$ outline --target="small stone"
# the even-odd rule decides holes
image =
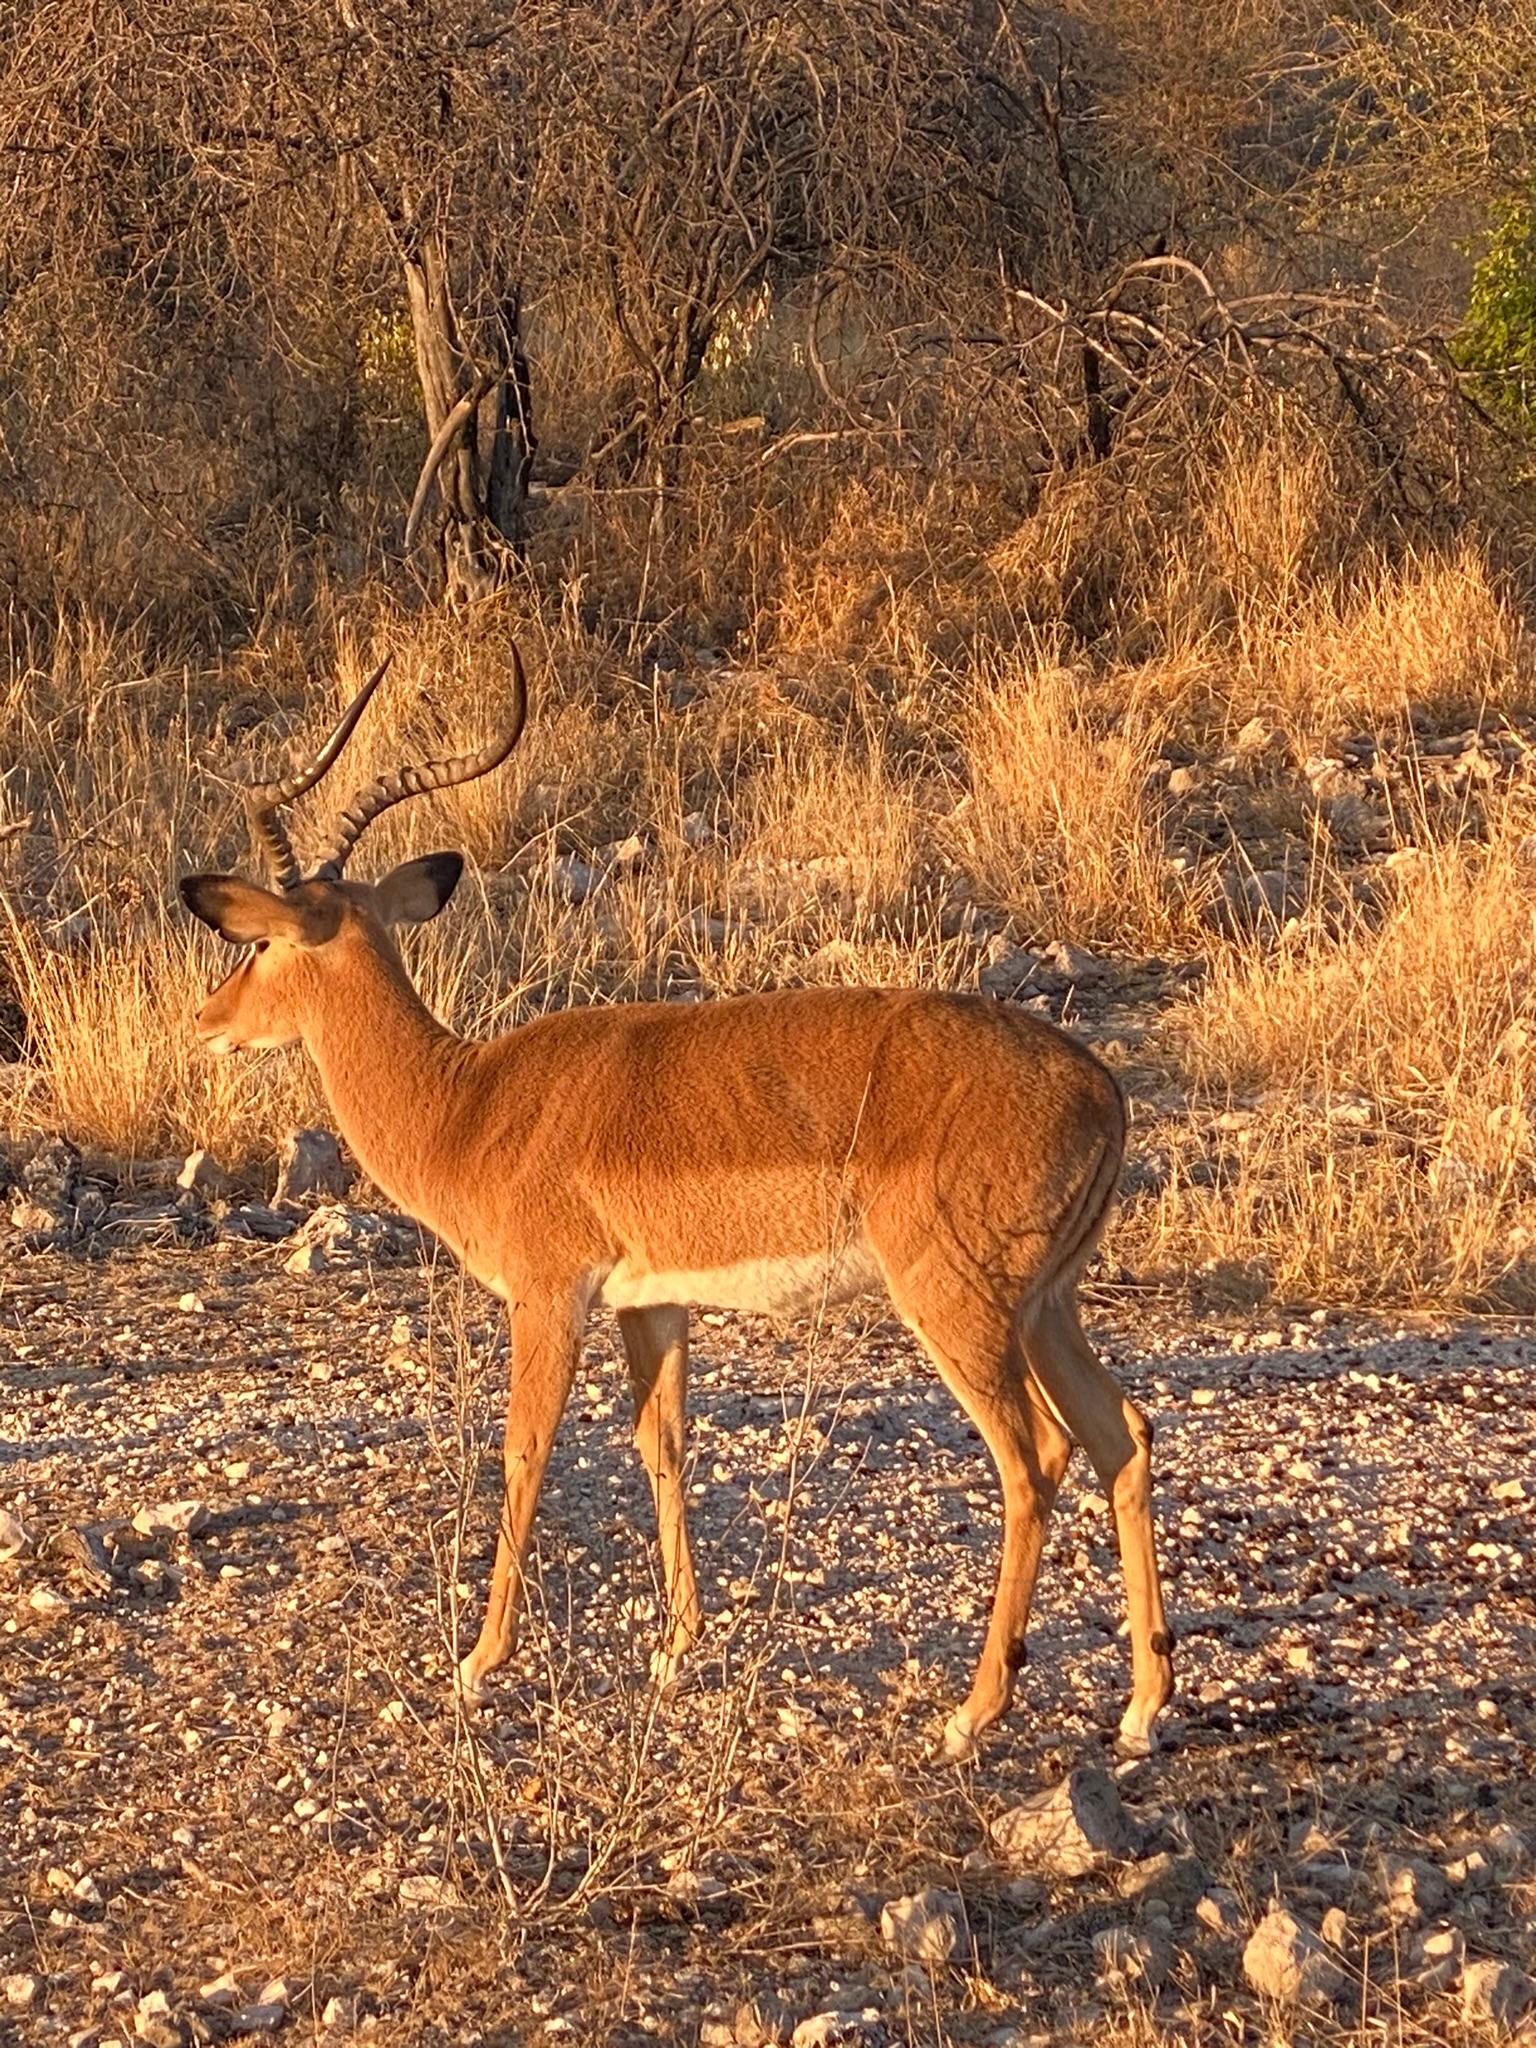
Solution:
[[[1504,1876],[1518,1875],[1527,1869],[1533,1860],[1531,1844],[1525,1835],[1517,1828],[1507,1823],[1499,1823],[1489,1833],[1486,1839],[1486,1848],[1498,1872]]]
[[[437,1874],[411,1874],[401,1878],[398,1888],[398,1896],[402,1904],[439,1908],[454,1906],[460,1902],[457,1887],[449,1880]]]
[[[314,1197],[337,1202],[346,1195],[354,1176],[343,1158],[337,1138],[327,1130],[312,1127],[293,1131],[283,1143],[274,1207]]]
[[[877,2048],[886,2040],[878,2010],[867,2007],[857,2010],[824,2011],[808,2017],[796,2027],[791,2038],[791,2048]]]
[[[1097,980],[1105,973],[1106,962],[1084,949],[1065,941],[1056,941],[1046,947],[1042,956],[1044,963],[1055,970],[1057,974],[1075,983]]]
[[[206,1503],[189,1499],[144,1506],[136,1512],[132,1521],[132,1528],[141,1535],[153,1538],[165,1538],[196,1535],[208,1524],[209,1512]]]
[[[226,2009],[234,2007],[240,1999],[240,1987],[233,1973],[227,1971],[219,1976],[205,1983],[199,1988],[197,1996],[200,2003],[213,2009]]]
[[[200,1296],[194,1292],[186,1292],[179,1298],[178,1305],[179,1311],[189,1314],[201,1314],[206,1312],[206,1305]]]
[[[1449,1903],[1449,1888],[1441,1872],[1423,1859],[1395,1855],[1384,1858],[1383,1866],[1387,1881],[1387,1902],[1389,1912],[1398,1923],[1413,1925],[1440,1914]]]
[[[1114,1780],[1104,1770],[1080,1767],[1055,1787],[1031,1797],[999,1818],[992,1826],[992,1838],[1009,1863],[1031,1865],[1056,1876],[1075,1877],[1134,1856],[1141,1843],[1141,1831],[1125,1808]]]
[[[1240,1901],[1234,1892],[1223,1886],[1210,1886],[1195,1904],[1195,1916],[1202,1925],[1225,1937],[1234,1938],[1243,1932],[1244,1921]]]
[[[1462,1975],[1465,1959],[1465,1934],[1450,1922],[1442,1922],[1421,1934],[1411,1952],[1409,1966],[1412,1981],[1421,1988],[1430,1991],[1441,1991],[1453,1987]]]
[[[1482,1848],[1473,1848],[1464,1855],[1444,1865],[1445,1875],[1451,1884],[1464,1891],[1473,1892],[1487,1889],[1494,1881],[1495,1872],[1493,1860]]]
[[[135,2012],[134,2032],[137,2039],[147,2044],[147,2048],[184,2048],[186,2030],[182,2021],[172,2010],[168,1996],[163,1990],[154,1989],[139,1998]]]
[[[28,1547],[30,1540],[29,1532],[19,1517],[9,1508],[0,1507],[0,1563],[20,1554]]]
[[[356,2030],[358,2018],[358,2005],[356,1997],[350,1994],[339,1994],[331,1997],[324,2006],[321,2019],[322,2029],[337,2034],[349,2034]]]
[[[30,2010],[41,2001],[45,1988],[43,1979],[34,1973],[20,1972],[7,1975],[0,1986],[6,2005],[12,2009],[20,2011]]]
[[[1174,1944],[1166,1922],[1154,1920],[1138,1928],[1115,1926],[1094,1935],[1093,1944],[1102,1974],[1113,1982],[1144,1985],[1155,1990],[1166,1978],[1174,1960]]]
[[[1170,1918],[1181,1920],[1187,1917],[1207,1887],[1208,1874],[1202,1862],[1195,1856],[1163,1852],[1131,1864],[1121,1873],[1118,1888],[1122,1897],[1134,1903],[1144,1912],[1158,1905],[1164,1906]]]
[[[287,2015],[286,2004],[269,2001],[259,2001],[231,2011],[225,2023],[227,2032],[232,2035],[245,2035],[274,2033],[283,2025]]]
[[[50,1585],[40,1584],[31,1591],[28,1603],[32,1610],[41,1614],[53,1614],[68,1610],[71,1605],[69,1598]]]
[[[46,1249],[67,1229],[63,1215],[31,1199],[23,1199],[15,1204],[11,1211],[11,1224],[32,1249]]]
[[[1323,1940],[1336,1949],[1342,1949],[1347,1941],[1349,1928],[1348,1916],[1342,1908],[1336,1905],[1328,1908],[1322,1916],[1320,1930]]]
[[[1251,756],[1263,753],[1283,743],[1282,735],[1262,716],[1254,715],[1240,728],[1233,740],[1234,751],[1241,756]]]
[[[209,1200],[225,1200],[233,1191],[233,1183],[230,1177],[206,1149],[197,1149],[187,1155],[176,1177],[176,1185],[180,1190],[196,1192]]]
[[[1492,1958],[1467,1964],[1462,1975],[1462,2014],[1467,2023],[1490,2022],[1497,2028],[1512,2029],[1536,1997],[1536,1983],[1516,1966]]]
[[[1344,1989],[1345,1973],[1324,1941],[1294,1915],[1279,1905],[1272,1907],[1254,1931],[1244,1949],[1242,1970],[1256,1992],[1285,2002],[1311,2004],[1331,2001]]]
[[[285,1270],[295,1275],[304,1276],[323,1272],[329,1267],[325,1252],[319,1245],[310,1244],[301,1246],[289,1255],[284,1262]]]
[[[943,1963],[953,1956],[962,1939],[964,1913],[960,1899],[955,1893],[931,1887],[919,1894],[901,1897],[885,1903],[881,1909],[880,1922],[882,1937],[889,1948],[904,1959],[928,1963]]]

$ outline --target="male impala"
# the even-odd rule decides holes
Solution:
[[[253,832],[274,873],[275,892],[231,876],[190,875],[180,889],[194,914],[248,954],[202,1007],[197,1033],[215,1051],[305,1043],[344,1137],[373,1181],[441,1238],[509,1308],[512,1358],[499,1535],[484,1626],[459,1675],[470,1698],[511,1655],[535,1504],[593,1303],[616,1309],[634,1397],[637,1442],[655,1495],[668,1607],[663,1659],[681,1656],[703,1624],[684,1511],[685,1393],[689,1305],[782,1312],[882,1286],[986,1441],[1002,1480],[1005,1516],[1000,1579],[973,1688],[944,1731],[947,1751],[962,1757],[1010,1705],[1048,1513],[1076,1438],[1112,1500],[1128,1595],[1134,1678],[1121,1741],[1143,1751],[1172,1689],[1171,1647],[1158,1580],[1150,1511],[1150,1426],[1096,1358],[1078,1323],[1074,1286],[1101,1230],[1121,1166],[1125,1113],[1115,1080],[1075,1041],[1026,1012],[976,995],[852,989],[798,989],[702,1004],[584,1008],[546,1016],[491,1042],[463,1041],[433,1019],[413,989],[389,934],[437,915],[460,879],[461,856],[442,852],[406,863],[372,884],[342,879],[346,860],[369,821],[405,797],[486,775],[508,757],[524,726],[526,683],[514,649],[512,720],[480,754],[401,770],[361,790],[341,816],[329,854],[304,880],[277,812],[330,769],[383,673],[372,675],[308,770],[246,794]]]

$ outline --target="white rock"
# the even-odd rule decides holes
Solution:
[[[447,1907],[460,1903],[457,1887],[449,1880],[437,1874],[410,1874],[400,1879],[397,1895],[403,1904],[427,1907]]]
[[[963,1907],[957,1894],[932,1887],[916,1895],[903,1896],[882,1905],[880,1923],[882,1936],[888,1947],[904,1959],[932,1963],[944,1962],[953,1956],[962,1939]]]
[[[1173,1941],[1166,1923],[1153,1920],[1138,1928],[1119,1926],[1108,1928],[1093,1936],[1093,1945],[1101,1971],[1107,1978],[1125,1983],[1143,1983],[1154,1990],[1166,1978],[1174,1959]]]
[[[1492,1958],[1467,1964],[1462,1975],[1462,2016],[1468,2023],[1489,2022],[1500,2028],[1512,2028],[1536,1997],[1536,1983],[1516,1966]]]
[[[1507,1823],[1500,1823],[1490,1830],[1486,1842],[1487,1851],[1499,1873],[1506,1876],[1520,1874],[1527,1869],[1532,1861],[1532,1850],[1529,1840],[1519,1829]]]
[[[19,1517],[9,1508],[0,1507],[0,1562],[18,1555],[27,1548],[30,1540],[29,1532]]]
[[[176,1186],[185,1191],[194,1191],[212,1199],[220,1199],[230,1194],[233,1186],[230,1177],[206,1149],[197,1149],[187,1155],[176,1177]]]
[[[1235,1937],[1242,1932],[1244,1922],[1240,1902],[1236,1894],[1228,1888],[1220,1885],[1209,1887],[1195,1904],[1195,1916],[1202,1924],[1223,1936]]]
[[[356,2029],[358,2017],[357,1997],[349,1994],[339,1994],[330,1998],[323,2009],[321,2023],[326,2031],[337,2034],[349,2034]]]
[[[26,1972],[18,1972],[6,1976],[0,1986],[6,2005],[15,2010],[29,2010],[41,2001],[45,1987],[43,1978],[35,1974]]]
[[[217,2009],[226,2009],[236,2006],[240,1997],[240,1987],[233,1973],[227,1972],[203,1984],[199,1989],[197,1995],[199,2002],[206,2006]]]
[[[156,1538],[195,1535],[205,1527],[209,1518],[209,1511],[205,1503],[194,1499],[185,1499],[172,1502],[148,1505],[139,1509],[133,1517],[132,1526],[140,1535]]]
[[[52,1614],[67,1610],[71,1604],[69,1598],[50,1585],[40,1584],[32,1590],[28,1603],[32,1610],[42,1614]]]
[[[329,1264],[324,1250],[319,1245],[303,1245],[291,1253],[284,1261],[285,1271],[301,1276],[324,1272]]]
[[[1448,1922],[1441,1922],[1436,1926],[1425,1930],[1415,1943],[1410,1954],[1409,1968],[1412,1981],[1424,1990],[1437,1991],[1449,1989],[1460,1980],[1465,1962],[1466,1937],[1461,1929]]]
[[[809,2017],[795,2027],[791,2040],[791,2048],[876,2048],[885,2038],[878,2009],[866,2007],[858,2010],[820,2012]]]
[[[1345,1973],[1322,1938],[1285,1908],[1274,1905],[1258,1925],[1243,1951],[1243,1970],[1251,1986],[1262,1995],[1290,2003],[1314,2003],[1332,2001],[1345,1987]]]
[[[1443,1873],[1422,1858],[1392,1855],[1383,1859],[1383,1867],[1387,1878],[1388,1910],[1396,1921],[1412,1925],[1443,1912],[1449,1901],[1449,1888]]]
[[[1003,1815],[991,1828],[993,1840],[1010,1863],[1027,1865],[1061,1876],[1079,1876],[1136,1854],[1141,1840],[1140,1830],[1125,1808],[1114,1780],[1102,1770],[1086,1767],[1073,1772],[1053,1789],[1035,1795]]]

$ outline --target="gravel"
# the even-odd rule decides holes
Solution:
[[[1265,1319],[1217,1324],[1126,1294],[1089,1308],[1104,1353],[1157,1422],[1156,1505],[1180,1677],[1163,1753],[1118,1774],[1108,1743],[1129,1680],[1111,1519],[1089,1470],[1074,1462],[1052,1521],[1017,1709],[964,1771],[933,1758],[980,1643],[998,1550],[999,1504],[984,1452],[897,1325],[873,1312],[794,1332],[718,1314],[695,1320],[693,1536],[711,1627],[684,1682],[659,1692],[647,1676],[658,1606],[650,1501],[634,1455],[615,1331],[594,1320],[539,1517],[530,1626],[489,1712],[466,1723],[449,1695],[454,1633],[477,1625],[495,1513],[495,1463],[486,1458],[462,1531],[464,1455],[491,1451],[505,1358],[488,1303],[358,1230],[350,1264],[299,1277],[260,1239],[13,1258],[0,1291],[0,1505],[30,1539],[0,1566],[0,1973],[11,2027],[31,2039],[201,2038],[239,2023],[409,2042],[531,2036],[698,2041],[707,2011],[740,2042],[908,2039],[965,2041],[1110,2039],[1135,2007],[1170,2043],[1231,2041],[1223,2009],[1255,2029],[1288,1969],[1338,1990],[1341,2031],[1365,1998],[1407,2002],[1429,2040],[1471,2023],[1531,2033],[1523,1965],[1536,1950],[1533,1532],[1536,1528],[1536,1342],[1516,1325]],[[920,1902],[961,1936],[947,1955],[882,1936],[882,1911]],[[1082,1818],[1086,1784],[1110,1831],[1067,1871],[1040,1816]]]

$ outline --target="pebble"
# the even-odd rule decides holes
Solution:
[[[1212,1886],[1205,1891],[1195,1904],[1195,1916],[1200,1923],[1222,1936],[1235,1937],[1241,1934],[1245,1924],[1240,1902],[1235,1892],[1223,1886]]]
[[[941,1963],[949,1960],[961,1943],[965,1912],[957,1893],[931,1888],[917,1895],[900,1897],[883,1904],[880,1917],[881,1934],[888,1948],[904,1959],[928,1963]]]
[[[41,2001],[44,1990],[44,1980],[36,1974],[23,1972],[6,1975],[0,1987],[6,2004],[12,2009],[22,2011],[29,2010]]]
[[[886,2037],[879,2010],[866,2007],[856,2010],[819,2012],[803,2020],[793,2031],[790,2048],[880,2048]]]
[[[0,1561],[4,1561],[20,1554],[29,1546],[30,1534],[20,1517],[8,1508],[0,1507]]]
[[[1272,1907],[1256,1927],[1244,1949],[1242,1961],[1245,1977],[1256,1992],[1283,2002],[1309,2004],[1329,2002],[1340,1994],[1345,1984],[1345,1974],[1326,1943],[1291,1912],[1279,1905]]]
[[[1093,1946],[1102,1974],[1112,1982],[1144,1984],[1149,1990],[1158,1988],[1171,1970],[1175,1955],[1173,1939],[1165,1923],[1154,1920],[1138,1928],[1117,1925],[1093,1935]]]
[[[194,1499],[143,1506],[132,1517],[132,1528],[144,1537],[165,1538],[196,1535],[208,1524],[209,1510],[204,1502]]]
[[[325,1129],[311,1127],[292,1131],[281,1147],[278,1180],[273,1206],[277,1208],[315,1196],[332,1202],[344,1198],[354,1176],[343,1158],[337,1136]]]
[[[1512,2028],[1536,1998],[1536,1985],[1526,1973],[1512,1964],[1493,1959],[1486,1959],[1466,1964],[1462,1976],[1462,2011],[1464,2020],[1471,2024],[1487,2022],[1504,2029]]]
[[[1137,1854],[1142,1833],[1125,1808],[1115,1781],[1100,1768],[1079,1768],[1053,1788],[1030,1797],[992,1823],[992,1840],[1010,1864],[1032,1866],[1056,1876],[1076,1877]]]

